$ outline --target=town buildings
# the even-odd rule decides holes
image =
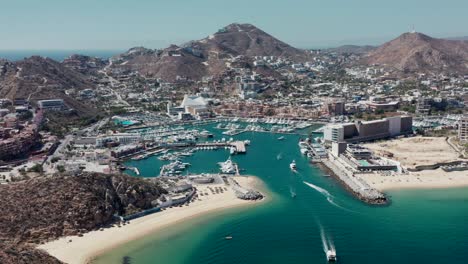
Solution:
[[[36,103],[38,104],[38,108],[45,110],[52,110],[57,111],[65,109],[65,105],[63,99],[48,99],[46,100],[40,100]]]
[[[394,117],[391,117],[379,120],[369,121],[357,121],[353,123],[335,124],[328,125],[324,129],[324,140],[327,142],[340,142],[344,141],[352,143],[353,142],[358,142],[374,140],[402,135],[411,134],[412,132],[412,117],[408,116],[398,116]]]

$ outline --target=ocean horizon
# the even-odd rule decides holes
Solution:
[[[83,50],[77,49],[75,50],[0,50],[0,58],[5,59],[11,61],[16,61],[33,56],[38,56],[47,57],[60,62],[72,55],[76,54],[102,58],[103,59],[107,59],[115,55],[125,52],[125,50]]]

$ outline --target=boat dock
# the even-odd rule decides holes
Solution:
[[[232,143],[231,142],[231,146],[235,147],[238,154],[239,153],[246,153],[246,149],[245,142],[243,141],[236,141]]]

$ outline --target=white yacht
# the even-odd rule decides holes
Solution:
[[[236,168],[230,157],[229,157],[227,161],[223,162],[220,162],[219,164],[221,168],[220,168],[223,173],[228,174],[235,174],[236,172]]]
[[[290,164],[290,166],[291,170],[295,171],[297,168],[297,167],[294,159]]]
[[[230,150],[230,154],[233,155],[237,153],[237,151],[235,147],[231,147]]]
[[[329,262],[336,261],[337,257],[336,256],[336,251],[333,249],[331,249],[326,252],[327,259]]]

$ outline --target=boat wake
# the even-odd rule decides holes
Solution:
[[[334,198],[328,191],[320,187],[310,183],[303,181],[303,183],[319,192],[326,197],[327,201],[334,206],[341,209],[346,211],[355,213],[355,211],[350,210],[336,203],[333,198]]]
[[[320,229],[320,233],[323,247],[324,253],[326,253],[329,251],[337,252],[336,251],[333,241],[329,235],[328,237],[322,225],[319,222]]]
[[[282,159],[282,155],[283,154],[279,153],[276,158],[278,159],[276,160],[281,160]]]
[[[293,187],[291,185],[289,189],[291,190],[289,190],[290,192],[291,197],[294,198],[296,197],[296,193]]]

